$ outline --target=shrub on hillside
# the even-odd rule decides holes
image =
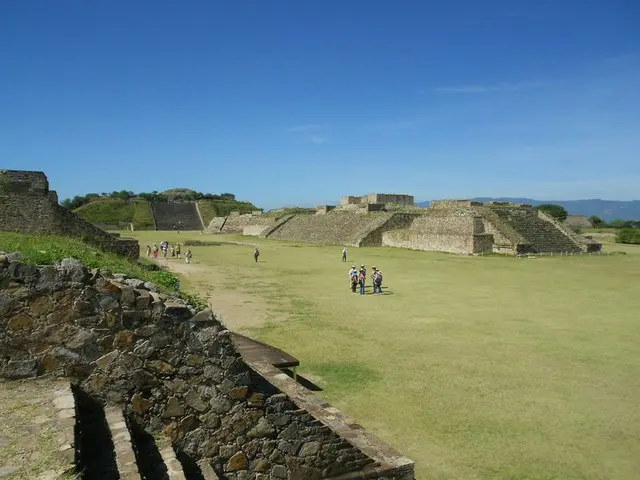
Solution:
[[[616,235],[616,242],[626,244],[640,244],[640,229],[630,228],[626,228],[618,231]]]

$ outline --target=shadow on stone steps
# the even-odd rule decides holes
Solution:
[[[127,418],[126,421],[129,427],[130,432],[137,464],[141,477],[146,480],[164,480],[168,478],[168,473],[154,437],[144,430],[144,428],[131,418]]]
[[[75,386],[71,388],[75,397],[76,409],[75,443],[76,447],[76,468],[83,480],[118,480],[119,476],[115,458],[115,453],[112,438],[106,420],[103,405]]]

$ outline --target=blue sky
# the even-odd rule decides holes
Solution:
[[[0,2],[0,168],[44,170],[61,198],[84,193],[117,190],[151,191],[183,186],[206,192],[231,192],[264,208],[336,202],[340,195],[391,192],[414,194],[416,200],[486,196],[523,196],[541,199],[603,198],[625,200],[640,198],[640,4],[637,0],[583,1],[374,1],[214,0],[168,1],[46,1]]]

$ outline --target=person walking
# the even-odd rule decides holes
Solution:
[[[190,249],[187,249],[185,256],[186,265],[191,263],[192,253]]]
[[[347,260],[347,249],[345,246],[342,251],[342,262],[346,262]]]
[[[151,249],[150,245],[147,245],[146,248],[146,256],[149,257],[151,256]]]
[[[182,258],[181,257],[181,247],[179,243],[177,243],[175,248],[175,252],[178,259]]]
[[[260,253],[258,248],[256,247],[254,250],[253,255],[255,263],[256,262],[258,262],[258,260]]]
[[[158,252],[159,250],[157,245],[154,245],[153,250],[153,256],[154,258],[158,258]]]

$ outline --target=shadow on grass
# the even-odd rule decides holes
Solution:
[[[302,386],[311,391],[323,391],[323,389],[308,379],[299,374],[296,375],[297,382]],[[285,373],[291,378],[293,378],[293,370],[286,368],[280,369]]]

